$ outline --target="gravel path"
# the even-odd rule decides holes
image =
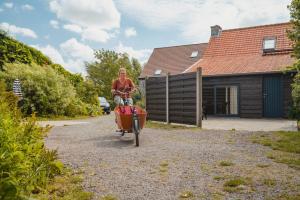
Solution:
[[[300,181],[300,172],[283,164],[276,163],[266,157],[269,148],[254,144],[249,141],[249,136],[254,133],[243,131],[219,131],[192,129],[177,130],[143,129],[140,141],[140,147],[135,147],[133,141],[133,135],[128,135],[122,138],[115,133],[114,114],[107,116],[83,120],[79,120],[84,123],[53,127],[46,140],[47,148],[57,149],[61,160],[72,168],[84,171],[84,188],[95,193],[95,199],[111,194],[119,199],[153,200],[166,199],[180,199],[180,195],[186,192],[193,193],[192,199],[264,199],[286,192],[291,193],[299,191]],[[223,190],[223,186],[225,181],[238,176],[249,179],[249,184],[243,186],[239,192],[230,193]],[[220,162],[224,160],[235,163],[231,166],[225,167],[220,166]],[[268,185],[265,180],[272,180],[276,183]],[[262,165],[267,167],[257,167]]]

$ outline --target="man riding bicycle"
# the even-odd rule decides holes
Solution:
[[[117,106],[122,105],[124,105],[124,100],[127,101],[128,105],[133,106],[133,101],[131,95],[132,94],[133,94],[135,90],[135,86],[132,80],[126,76],[126,69],[124,68],[120,68],[119,70],[119,74],[118,79],[114,80],[112,84],[112,88],[111,91],[113,95],[114,101],[115,102]]]

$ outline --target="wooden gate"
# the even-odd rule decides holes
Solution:
[[[148,119],[151,120],[160,121],[170,123],[176,123],[189,124],[196,125],[200,127],[202,126],[202,83],[201,68],[197,72],[180,74],[176,75],[169,75],[157,77],[146,77],[145,83],[146,99],[146,109],[148,113]]]

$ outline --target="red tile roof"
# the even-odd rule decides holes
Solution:
[[[169,72],[171,74],[177,74],[181,73],[190,67],[202,57],[203,53],[207,46],[207,43],[199,43],[201,44],[196,44],[176,46],[169,47],[155,48],[152,53],[142,72],[141,77],[149,76],[153,76],[155,71],[160,69],[163,72],[160,74],[165,74]],[[194,58],[190,57],[193,51],[198,51],[198,56]]]
[[[281,23],[279,24],[275,24],[252,27],[224,30],[221,33],[219,37],[211,37],[209,43],[201,60],[188,70],[186,71],[189,72],[196,71],[197,67],[202,67],[202,72],[204,76],[214,75],[235,74],[262,73],[273,72],[277,72],[290,65],[295,61],[291,56],[292,43],[287,36],[286,30],[293,26],[289,23]],[[276,52],[264,55],[262,50],[263,40],[266,37],[276,37]]]

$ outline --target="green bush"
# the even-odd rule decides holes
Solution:
[[[20,62],[21,63],[28,64],[35,63],[41,65],[47,64],[51,64],[51,60],[46,56],[44,55],[39,51],[20,42],[8,36],[5,32],[0,30],[0,53],[1,51],[0,58],[0,71],[3,66],[6,63]]]
[[[61,173],[64,164],[56,160],[56,151],[50,151],[45,149],[43,141],[43,137],[49,128],[42,128],[36,125],[35,118],[33,117],[23,120],[18,109],[11,105],[16,104],[16,101],[8,103],[7,100],[11,98],[11,93],[5,91],[3,87],[3,83],[1,83],[0,92],[0,171],[0,199],[26,199],[25,197],[29,196],[33,193],[39,193],[45,188],[48,181],[56,175]]]
[[[89,107],[94,107],[88,105],[79,98],[74,87],[67,78],[62,75],[58,74],[55,70],[50,67],[42,67],[35,64],[30,65],[13,63],[15,64],[6,64],[4,67],[4,71],[0,72],[0,79],[4,79],[10,88],[12,89],[13,81],[18,78],[21,82],[24,99],[22,101],[22,111],[27,115],[35,113],[39,116],[60,116],[64,115],[68,116],[87,115],[90,113]],[[93,105],[99,105],[93,100],[86,100],[87,103],[94,103]],[[92,98],[86,93],[87,98]],[[86,86],[82,86],[83,91]]]

